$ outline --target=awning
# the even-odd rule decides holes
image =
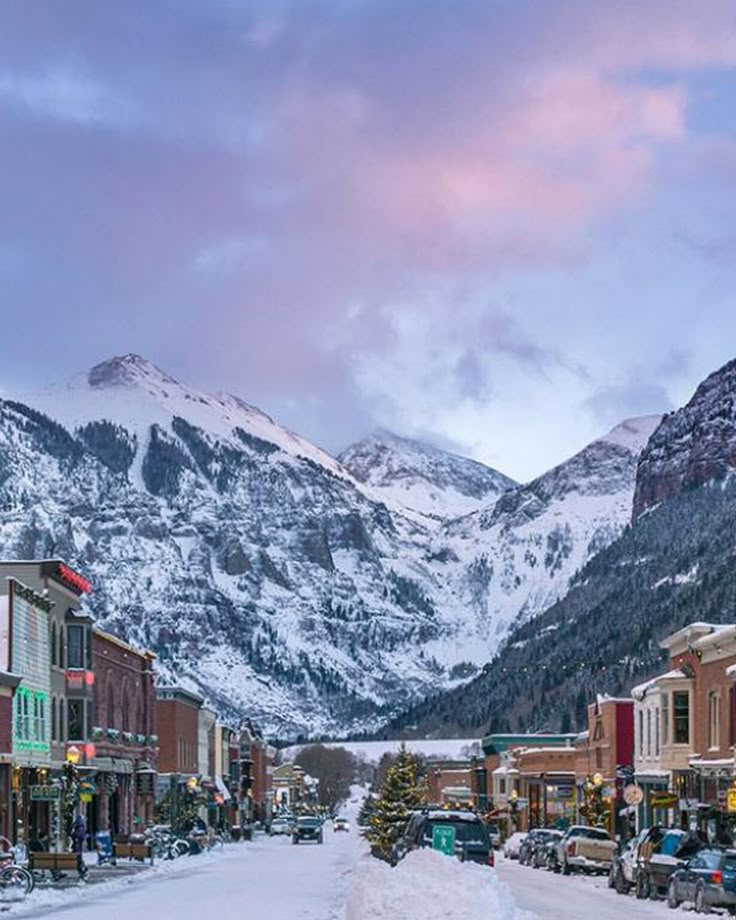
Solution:
[[[224,802],[231,800],[231,796],[221,776],[216,774],[215,779],[215,785]]]

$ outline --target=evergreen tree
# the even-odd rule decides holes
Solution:
[[[368,793],[363,800],[358,816],[357,822],[360,827],[370,827],[375,810],[376,801],[374,796]]]
[[[380,858],[389,860],[392,846],[406,824],[411,812],[420,808],[425,802],[425,788],[419,777],[419,761],[402,745],[398,755],[388,771],[377,798],[374,803],[374,810],[370,823],[370,830],[367,836],[372,846],[372,853]]]

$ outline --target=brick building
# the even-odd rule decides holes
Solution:
[[[475,804],[474,799],[472,764],[470,759],[458,760],[452,760],[437,758],[428,758],[426,763],[427,775],[427,799],[430,804],[439,805],[445,804],[470,805]]]
[[[91,831],[109,830],[116,835],[128,835],[135,826],[153,818],[154,793],[158,738],[156,732],[156,700],[154,684],[154,653],[136,649],[123,641],[95,628],[92,635],[92,658],[96,681],[96,688],[92,734],[97,754],[90,764],[97,769],[94,796],[88,808],[88,824]]]
[[[734,729],[736,722],[733,679],[736,672],[736,626],[695,622],[668,636],[659,644],[670,654],[669,671],[633,689],[636,777],[645,794],[637,818],[639,825],[653,821],[673,821],[684,826],[701,819],[712,809],[723,811],[726,791],[734,779]],[[652,807],[652,799],[656,793],[672,792],[672,801],[665,806]]]
[[[617,832],[622,836],[628,836],[628,815],[621,813],[625,806],[622,797],[624,785],[633,778],[634,756],[634,703],[632,699],[598,696],[595,702],[589,705],[587,711],[588,728],[575,741],[575,767],[578,808],[585,802],[585,785],[598,776],[604,801],[609,813],[609,829],[612,833]]]
[[[204,702],[202,697],[197,694],[180,687],[157,687],[156,692],[155,723],[157,727],[159,745],[158,764],[158,773],[177,776],[185,780],[190,777],[197,777],[199,764],[199,711]]]

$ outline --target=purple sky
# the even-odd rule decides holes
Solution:
[[[136,350],[194,386],[234,391],[333,451],[379,425],[467,452],[520,479],[538,473],[626,416],[666,410],[686,400],[701,377],[736,355],[736,4],[731,0],[391,0],[263,0],[127,0],[120,2],[4,0],[0,33],[0,296],[3,343],[0,390],[37,388],[112,355]]]

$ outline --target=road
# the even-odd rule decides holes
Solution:
[[[535,915],[538,920],[624,920],[651,920],[655,918],[666,920],[678,917],[683,908],[673,912],[664,902],[639,901],[632,895],[625,897],[608,888],[606,878],[574,875],[568,877],[520,865],[515,861],[500,859],[498,865],[499,878],[510,887],[519,906]]]
[[[182,859],[137,876],[132,883],[88,888],[81,896],[78,890],[63,893],[34,892],[19,909],[15,908],[9,916],[42,917],[47,920],[174,920],[193,918],[263,916],[273,920],[341,920],[349,874],[354,861],[355,843],[352,834],[334,833],[327,823],[324,845],[308,844],[292,845],[289,837],[258,837],[251,843],[228,845],[222,853]]]

